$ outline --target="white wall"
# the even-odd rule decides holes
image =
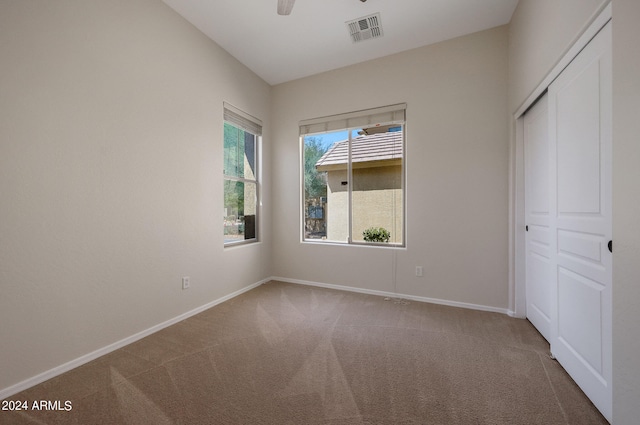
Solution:
[[[614,241],[613,298],[613,423],[622,425],[636,423],[640,413],[640,356],[640,265],[637,260],[640,256],[640,194],[638,190],[640,182],[640,144],[637,139],[640,132],[640,51],[637,46],[640,39],[640,3],[636,0],[613,0],[613,152],[613,237]],[[519,107],[608,1],[604,0],[567,0],[560,2],[553,0],[520,0],[509,28],[509,102],[511,114]]]
[[[158,0],[55,0],[0,1],[0,213],[0,390],[271,276],[269,242],[224,251],[222,228],[222,105],[224,100],[264,120],[268,136],[270,87]],[[190,275],[192,289],[182,292],[179,279]],[[267,168],[263,193],[268,200],[271,196]],[[264,219],[270,221],[267,204]],[[269,241],[268,230],[262,238]]]
[[[393,292],[395,283],[400,293],[507,309],[508,297],[507,279],[508,185],[507,57],[507,27],[494,29],[276,86],[273,90],[273,204],[278,206],[273,218],[274,234],[274,276]],[[301,243],[299,146],[297,125],[300,120],[392,104],[407,101],[407,249],[403,250]],[[414,277],[416,265],[424,265],[424,278]]]
[[[638,46],[640,39],[640,3],[636,0],[613,0],[612,6],[613,16],[613,150],[613,210],[614,268],[613,299],[613,415],[615,424],[636,424],[640,416],[640,312],[640,224],[640,50]]]
[[[509,26],[509,112],[513,113],[520,106],[583,32],[592,20],[610,0],[520,0]]]

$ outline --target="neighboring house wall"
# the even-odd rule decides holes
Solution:
[[[402,243],[402,226],[403,216],[402,193],[402,165],[391,165],[379,167],[353,169],[353,187],[352,202],[354,219],[353,224],[353,238],[357,241],[363,241],[363,231],[371,227],[383,227],[391,233],[390,243]]]
[[[346,182],[348,179],[347,169],[327,172],[327,202],[325,209],[327,228],[327,240],[334,241],[346,242],[348,237],[348,185],[342,185],[342,182]]]
[[[249,184],[245,184],[244,201],[244,216],[253,216],[255,217],[257,209],[257,185]],[[251,179],[256,180],[256,175],[245,155],[244,162],[244,175],[246,179]],[[254,156],[254,169],[255,167],[255,162],[256,158]]]
[[[402,193],[402,167],[397,165],[363,168],[357,168],[353,170],[352,193],[353,219],[353,240],[358,241],[363,241],[363,231],[370,227],[382,227],[391,232],[391,243],[402,243],[402,224],[403,216]],[[341,183],[348,180],[346,170],[328,171],[327,202],[326,208],[327,214],[327,240],[346,242],[348,235],[348,186]]]

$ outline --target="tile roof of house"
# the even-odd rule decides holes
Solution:
[[[379,133],[369,135],[362,135],[352,139],[352,163],[378,161],[382,161],[394,159],[401,159],[403,154],[403,131]],[[348,160],[348,139],[334,143],[331,147],[316,163],[316,168],[342,164],[346,164]]]

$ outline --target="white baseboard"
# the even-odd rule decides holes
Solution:
[[[503,308],[453,301],[397,293],[375,290],[324,283],[279,277],[272,277],[271,280],[284,282],[339,290],[367,294],[386,297],[399,298],[416,301],[462,308],[499,313],[508,315],[513,317],[514,313],[510,310]]]
[[[137,341],[149,335],[188,318],[250,290],[271,280],[271,277],[245,287],[241,289],[187,312],[116,342],[46,371],[4,389],[0,390],[0,400],[4,399],[73,369],[114,351],[122,347]]]

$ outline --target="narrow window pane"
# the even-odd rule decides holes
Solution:
[[[238,128],[228,123],[224,123],[224,175],[255,180],[256,179],[255,170],[255,140],[256,136]]]
[[[230,244],[243,241],[257,241],[258,184],[257,179],[257,148],[258,136],[244,130],[228,122],[224,122],[224,155],[223,162],[224,184],[224,244]]]
[[[257,209],[256,184],[251,182],[244,182],[225,179],[224,184],[224,237],[225,243],[247,240],[256,238],[256,213]]]
[[[316,239],[327,240],[327,217],[328,213],[327,186],[327,172],[318,167],[319,162],[330,146],[330,142],[325,141],[326,137],[320,136],[308,136],[304,138],[304,213],[305,217],[304,234],[304,239]]]
[[[354,242],[366,242],[402,244],[403,208],[402,170],[403,166],[403,134],[400,126],[388,126],[376,129],[368,134],[359,134],[355,131],[352,135],[352,236]]]

